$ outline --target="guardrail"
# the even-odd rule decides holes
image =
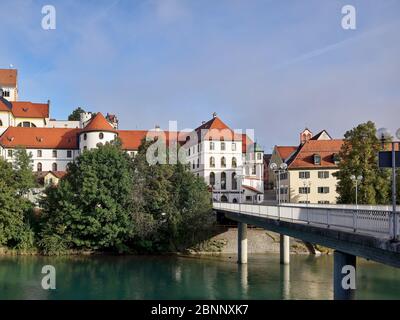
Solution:
[[[344,229],[352,232],[372,234],[383,238],[398,236],[400,232],[400,217],[397,213],[398,225],[397,235],[393,235],[393,229],[392,224],[393,220],[392,212],[388,210],[376,210],[337,208],[323,208],[319,207],[289,206],[282,205],[278,206],[273,206],[231,203],[215,202],[213,204],[214,209],[218,209],[245,214],[259,216],[264,216],[270,218],[286,220],[298,223],[315,224],[328,228],[337,229]]]

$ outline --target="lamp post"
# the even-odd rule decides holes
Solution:
[[[306,191],[306,205],[308,206],[309,201],[309,197],[308,194],[309,196],[308,187],[309,189],[311,186],[311,181],[303,181],[303,184],[304,188],[307,188],[305,191]]]
[[[396,195],[397,191],[396,180],[396,152],[395,148],[398,143],[400,150],[400,141],[390,141],[391,145],[392,175],[392,203],[393,235],[393,241],[397,241],[397,224],[396,201]],[[377,137],[381,140],[382,148],[385,149],[385,143],[392,138],[392,137],[388,129],[382,128],[377,131]],[[396,133],[397,138],[400,139],[400,129],[398,129]]]
[[[355,183],[355,201],[357,209],[358,207],[358,184],[362,182],[363,177],[362,175],[358,175],[357,178],[355,175],[351,175],[350,179]]]
[[[280,183],[280,179],[281,173],[283,173],[287,171],[287,167],[288,167],[286,163],[281,163],[279,166],[275,163],[270,163],[269,168],[277,175],[278,185],[278,205],[280,205],[281,201],[281,196]]]

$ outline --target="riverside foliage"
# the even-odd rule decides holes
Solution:
[[[146,151],[150,143],[144,141],[133,161],[120,147],[120,142],[116,141],[85,152],[67,167],[67,175],[62,179],[57,187],[53,186],[48,187],[41,202],[42,211],[40,215],[37,237],[37,245],[43,254],[58,254],[74,250],[81,250],[122,252],[162,252],[183,250],[201,240],[209,231],[212,226],[210,194],[205,183],[194,175],[183,165],[148,164],[146,160]]]

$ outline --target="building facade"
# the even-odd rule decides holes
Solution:
[[[195,175],[204,179],[212,192],[213,198],[217,201],[254,203],[263,201],[263,179],[264,173],[263,150],[245,134],[237,134],[218,117],[214,113],[211,120],[203,123],[197,128],[191,132],[175,132],[163,131],[159,128],[152,130],[118,130],[118,120],[115,115],[107,114],[106,118],[100,113],[82,113],[80,121],[62,121],[49,119],[49,104],[41,104],[26,102],[9,101],[0,96],[0,156],[10,162],[15,160],[16,149],[23,148],[32,156],[33,171],[42,177],[48,172],[47,179],[59,180],[67,169],[68,164],[73,161],[82,153],[119,138],[122,144],[122,148],[134,158],[143,139],[161,137],[168,146],[175,141],[184,152],[184,161]]]
[[[270,162],[275,162],[278,166],[282,163],[286,163],[287,167],[286,171],[280,173],[279,180],[276,173],[271,172],[271,176],[276,190],[280,193],[281,202],[298,203],[335,204],[338,196],[336,189],[337,185],[337,179],[333,174],[338,171],[339,153],[344,141],[339,139],[332,139],[328,133],[324,130],[314,136],[307,128],[300,136],[300,145],[296,147],[291,146],[289,147],[275,146],[272,158]]]
[[[2,91],[2,95],[6,100],[11,101],[17,101],[18,99],[17,73],[17,69],[0,69],[0,90]]]

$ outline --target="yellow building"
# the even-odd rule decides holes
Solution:
[[[275,146],[271,162],[276,163],[279,168],[280,163],[285,162],[287,166],[286,172],[280,172],[280,194],[281,202],[300,203],[317,203],[321,204],[336,203],[338,195],[336,189],[338,179],[332,175],[338,170],[339,154],[343,141],[339,139],[332,139],[324,129],[315,136],[307,129],[301,133],[300,145],[297,147],[283,147],[287,149],[277,146]],[[278,183],[277,174],[271,173],[271,177],[276,188]],[[288,156],[290,148],[296,148]],[[288,152],[282,157],[282,149]]]

